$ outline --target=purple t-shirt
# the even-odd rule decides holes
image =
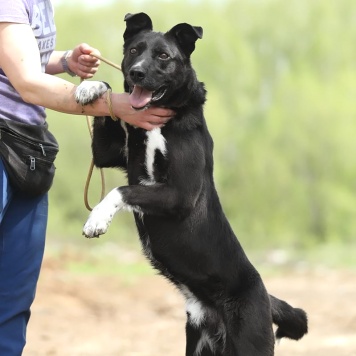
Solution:
[[[0,22],[8,22],[26,24],[30,25],[36,38],[41,57],[42,71],[45,72],[45,68],[55,47],[56,39],[56,29],[54,21],[54,11],[50,0],[0,0]],[[18,93],[11,84],[0,67],[0,118],[23,122],[33,124],[43,124],[46,118],[45,109],[41,106],[34,105],[24,102]]]

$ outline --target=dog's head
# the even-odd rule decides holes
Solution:
[[[152,31],[152,22],[149,16],[146,13],[130,14],[125,15],[126,29],[124,33],[124,58],[122,64],[125,82],[125,90],[130,93],[130,99],[132,107],[138,110],[143,109],[151,105],[168,106],[180,105],[182,94],[182,90],[192,86],[192,81],[196,81],[195,74],[190,63],[190,56],[195,48],[195,43],[198,38],[202,38],[202,28],[183,23],[176,25],[169,31],[165,33],[156,32]]]

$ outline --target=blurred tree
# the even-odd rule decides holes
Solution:
[[[147,12],[153,20],[155,30],[166,31],[180,21],[204,27],[204,36],[191,57],[199,79],[205,82],[208,92],[206,116],[215,144],[215,177],[223,206],[235,230],[244,244],[253,247],[295,246],[301,248],[332,241],[349,242],[356,236],[356,208],[355,199],[356,177],[356,107],[354,103],[356,76],[356,10],[353,0],[254,0],[225,1],[221,3],[194,1],[169,2],[157,1],[134,3],[120,2],[95,9],[62,4],[57,7],[58,48],[70,48],[83,40],[99,48],[103,55],[119,63],[122,56],[122,36],[125,26],[123,18],[127,12]],[[51,198],[50,234],[79,235],[87,214],[83,204],[82,193],[87,170],[90,160],[90,138],[83,118],[71,118],[50,112],[49,121],[61,144],[57,175]],[[119,222],[111,227],[109,235],[137,239],[131,216],[126,214],[117,218]],[[103,63],[96,79],[108,81],[116,90],[122,90],[122,75]],[[108,172],[108,187],[124,183],[124,176],[117,171]],[[98,195],[98,189],[94,188],[94,196]]]

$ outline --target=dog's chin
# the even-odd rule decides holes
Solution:
[[[150,91],[146,89],[136,85],[130,91],[130,99],[131,105],[134,110],[139,111],[144,110],[148,108],[152,105],[157,105],[164,97],[167,91],[167,87],[162,87],[154,91]],[[139,99],[137,98],[139,95]]]

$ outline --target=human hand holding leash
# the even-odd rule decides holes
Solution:
[[[67,65],[70,72],[72,72],[83,79],[89,79],[93,77],[97,71],[99,66],[101,62],[97,56],[100,56],[100,52],[96,49],[92,47],[85,43],[77,45],[73,50],[67,52],[66,59]]]

